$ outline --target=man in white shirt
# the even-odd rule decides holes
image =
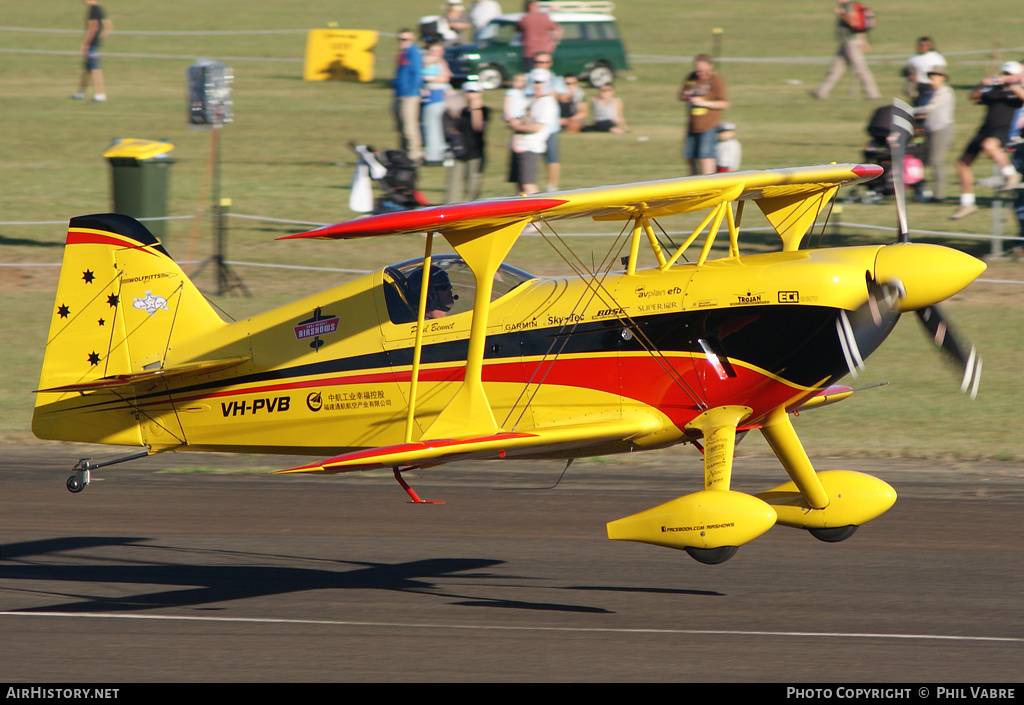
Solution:
[[[918,39],[917,46],[917,53],[909,59],[903,71],[907,79],[907,92],[916,107],[927,103],[932,94],[932,88],[928,76],[931,71],[946,69],[947,63],[943,56],[935,49],[934,44],[930,37],[923,36]]]
[[[469,13],[469,18],[473,28],[474,41],[481,30],[495,17],[499,16],[502,12],[500,4],[495,0],[478,0],[472,4]]]
[[[533,70],[527,78],[533,89],[533,97],[529,104],[527,113],[524,117],[511,120],[510,125],[518,137],[514,153],[516,164],[517,181],[521,193],[529,195],[539,192],[537,175],[539,171],[540,155],[546,153],[548,148],[548,139],[551,133],[551,125],[557,123],[560,118],[559,106],[549,87],[550,72],[545,70]]]
[[[525,91],[528,98],[533,98],[533,86],[537,77],[544,79],[547,86],[547,92],[551,94],[557,103],[568,102],[571,98],[565,79],[552,72],[553,60],[552,54],[545,52],[541,52],[536,55],[534,59],[535,68],[530,73],[531,79],[526,86]],[[559,105],[559,112],[550,125],[547,147],[544,153],[547,167],[547,191],[557,191],[560,179],[560,161],[559,134],[562,128],[561,123],[561,105]]]

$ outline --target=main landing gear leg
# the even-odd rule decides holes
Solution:
[[[811,509],[822,510],[829,506],[830,499],[810,461],[797,435],[787,412],[782,406],[771,413],[768,419],[762,426],[762,433]],[[857,528],[855,524],[830,527],[807,527],[808,532],[817,539],[825,542],[834,543],[842,541],[853,535]]]
[[[731,479],[737,425],[750,414],[751,408],[738,406],[715,407],[704,413],[687,426],[701,430],[704,438],[705,491],[730,491]],[[689,546],[683,548],[691,557],[699,562],[711,565],[723,563],[735,555],[739,546],[731,545],[712,548],[704,548]]]
[[[761,428],[762,434],[809,505],[813,509],[822,509],[828,506],[830,500],[821,483],[797,435],[787,412],[782,406],[772,412]]]
[[[66,483],[67,489],[72,493],[76,494],[82,491],[91,481],[91,470],[100,468],[148,456],[149,454],[147,451],[99,463],[92,463],[90,459],[86,458],[80,459],[73,469],[74,474],[69,477]]]

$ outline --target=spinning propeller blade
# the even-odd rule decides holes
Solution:
[[[981,376],[982,362],[974,345],[963,339],[950,328],[941,310],[936,304],[917,310],[916,313],[924,325],[936,346],[940,348],[963,372],[961,391],[969,394],[972,399],[976,398]]]
[[[898,242],[909,242],[904,173],[903,168],[908,145],[914,134],[914,119],[912,106],[898,99],[894,99],[892,111],[892,126],[888,139],[890,149],[891,163],[897,211]]]
[[[975,347],[953,331],[938,305],[932,304],[915,311],[935,344],[963,371],[961,391],[969,394],[972,399],[976,397],[980,381],[982,363]],[[890,148],[897,213],[898,243],[909,243],[909,234],[903,165],[908,145],[914,134],[914,119],[912,106],[898,99],[893,100],[892,127],[888,140]]]

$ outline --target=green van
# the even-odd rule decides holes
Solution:
[[[562,27],[563,35],[553,56],[553,72],[558,76],[575,75],[596,87],[610,83],[619,72],[629,69],[624,46],[615,19],[608,14],[551,12],[551,18]],[[476,43],[449,47],[445,56],[453,75],[453,82],[457,84],[474,75],[486,90],[495,89],[509,82],[514,74],[521,72],[522,54],[521,36],[515,27],[523,14],[516,13],[497,16],[479,33]]]

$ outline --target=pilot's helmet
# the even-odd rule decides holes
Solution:
[[[450,287],[451,283],[448,274],[438,266],[432,265],[430,269],[426,306],[426,311],[438,310],[441,306],[438,292]],[[413,306],[418,306],[423,269],[422,266],[409,275],[408,279]]]

